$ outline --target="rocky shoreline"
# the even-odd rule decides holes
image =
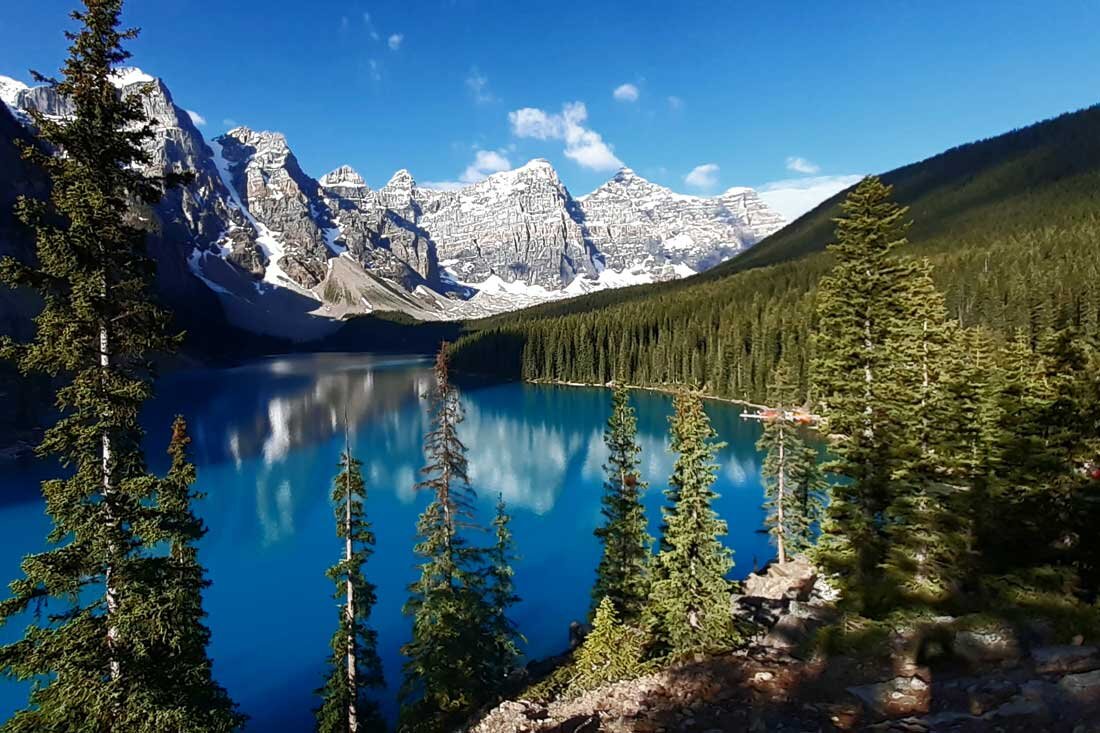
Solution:
[[[836,597],[805,560],[798,560],[749,577],[731,601],[734,616],[758,629],[747,647],[728,654],[695,659],[637,679],[615,683],[573,699],[542,702],[520,699],[499,704],[471,728],[476,733],[542,732],[547,733],[658,732],[718,733],[722,731],[844,731],[967,733],[974,731],[1062,731],[1073,733],[1100,731],[1100,649],[1079,637],[1062,645],[1040,627],[1027,635],[997,623],[942,617],[894,631],[869,654],[826,654],[812,648],[813,631],[840,618],[833,603]]]

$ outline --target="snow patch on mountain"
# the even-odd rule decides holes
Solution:
[[[155,77],[148,74],[136,67],[119,67],[112,72],[110,78],[112,84],[120,89],[132,84],[145,83],[151,83],[156,81]]]
[[[267,261],[262,280],[272,286],[288,287],[299,292],[306,292],[278,266],[278,261],[284,254],[283,244],[272,234],[268,228],[256,219],[242,202],[240,195],[233,183],[228,162],[224,159],[222,143],[216,139],[208,142],[213,153],[213,159],[222,182],[228,191],[233,205],[256,230],[256,242],[261,249]],[[264,290],[260,282],[256,282],[256,290],[262,294]]]
[[[0,75],[0,101],[2,101],[11,108],[16,108],[19,93],[28,89],[28,85],[10,77]]]

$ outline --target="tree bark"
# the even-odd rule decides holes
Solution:
[[[119,630],[115,620],[119,605],[118,592],[115,581],[113,564],[118,549],[111,541],[108,546],[109,555],[105,570],[105,597],[108,623],[107,634],[107,643],[110,655],[109,668],[112,679],[118,679],[121,675],[121,666],[115,652],[119,639]],[[103,500],[109,531],[113,532],[117,524],[111,505],[113,488],[111,465],[113,455],[111,437],[107,429],[103,429],[101,436],[101,464]],[[109,336],[106,325],[101,324],[99,328],[99,363],[102,379],[105,382],[110,365]]]

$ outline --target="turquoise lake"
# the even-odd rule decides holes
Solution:
[[[249,731],[308,731],[337,614],[331,585],[323,573],[341,555],[328,494],[343,444],[343,413],[347,407],[353,452],[361,460],[368,489],[367,509],[378,543],[365,571],[379,591],[373,615],[389,689],[378,696],[392,716],[403,662],[398,649],[407,639],[410,624],[401,612],[408,584],[415,578],[415,521],[428,498],[413,491],[423,459],[421,444],[427,420],[425,395],[434,381],[426,358],[330,354],[265,359],[233,369],[179,371],[162,379],[145,418],[151,467],[162,472],[171,417],[179,412],[189,420],[200,487],[208,496],[196,507],[210,529],[199,550],[213,584],[205,594],[216,676],[250,717]],[[499,493],[509,505],[517,548],[516,585],[522,599],[513,616],[526,639],[527,658],[550,656],[568,647],[568,624],[585,616],[599,548],[592,532],[599,520],[605,450],[601,434],[611,406],[607,389],[459,381],[467,414],[459,434],[468,447],[471,482],[478,493],[478,510],[487,522]],[[754,447],[761,427],[728,403],[708,402],[706,409],[725,447],[720,454],[717,509],[731,529],[725,540],[735,553],[734,578],[741,578],[774,555],[762,526],[760,458]],[[0,584],[18,576],[21,556],[42,549],[48,526],[37,484],[51,473],[45,466],[0,466]],[[657,531],[662,494],[674,461],[666,437],[671,396],[638,391],[631,397],[637,412],[651,533]],[[0,721],[26,702],[26,686],[0,681]],[[0,643],[21,636],[20,624],[0,629]]]

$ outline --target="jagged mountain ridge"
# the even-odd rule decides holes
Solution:
[[[419,187],[408,171],[398,171],[385,186],[374,191],[354,169],[344,165],[316,180],[303,171],[283,135],[239,127],[207,142],[163,82],[136,69],[120,69],[114,79],[122,94],[144,93],[143,104],[155,136],[148,145],[150,173],[191,170],[197,175],[188,187],[171,192],[156,208],[160,237],[189,272],[219,298],[231,323],[265,333],[306,338],[347,314],[396,309],[429,320],[477,317],[603,288],[672,279],[703,270],[746,248],[784,224],[751,189],[732,189],[714,198],[686,196],[649,182],[626,168],[590,195],[574,199],[549,162],[539,159],[452,192]],[[30,87],[0,76],[0,98],[24,124],[30,124],[30,109],[55,118],[68,115],[68,103],[48,87]]]

